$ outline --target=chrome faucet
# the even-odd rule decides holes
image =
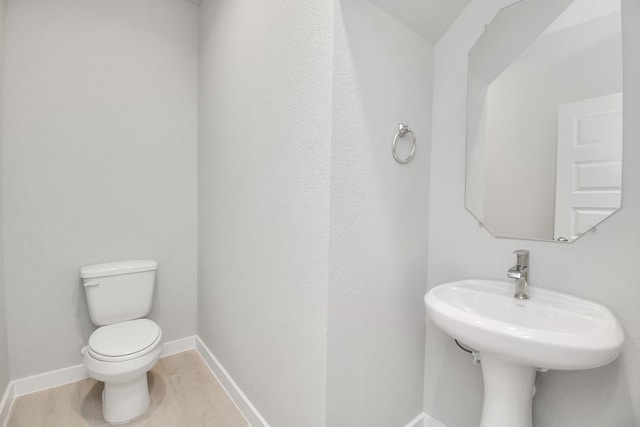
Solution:
[[[528,299],[529,265],[529,251],[527,250],[520,249],[513,252],[517,257],[517,261],[516,265],[510,268],[507,273],[507,277],[516,279],[516,292],[514,296],[516,298],[522,300]]]

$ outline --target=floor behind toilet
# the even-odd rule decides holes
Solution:
[[[151,404],[148,412],[136,421],[125,425],[139,427],[246,427],[248,424],[196,351],[192,350],[161,359],[148,375],[151,399]],[[108,426],[102,415],[101,402],[102,384],[90,378],[81,381],[20,397],[15,400],[6,427],[71,427]]]

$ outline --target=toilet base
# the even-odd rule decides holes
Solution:
[[[102,400],[103,416],[106,421],[112,424],[122,424],[127,423],[143,415],[148,409],[150,402],[149,392],[146,372],[133,380],[122,383],[105,383],[104,389],[102,395]]]

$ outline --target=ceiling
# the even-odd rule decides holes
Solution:
[[[469,4],[471,0],[369,0],[411,29],[431,44],[434,45],[446,31],[465,7]],[[186,0],[199,5],[203,0]]]
[[[369,0],[413,30],[430,43],[435,44],[446,31],[455,19],[470,2],[470,0]]]

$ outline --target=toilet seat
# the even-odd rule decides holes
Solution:
[[[108,362],[118,362],[125,361],[141,357],[153,351],[160,344],[162,332],[159,326],[154,322],[148,319],[143,318],[113,324],[101,327],[94,331],[89,339],[87,350],[90,356],[98,360]]]

